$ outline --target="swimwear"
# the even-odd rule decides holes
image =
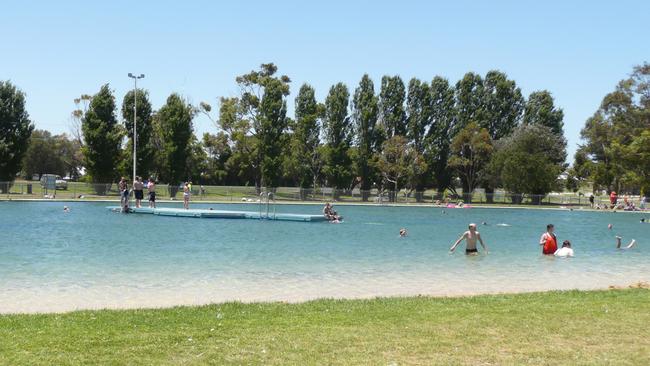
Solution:
[[[149,193],[149,201],[154,202],[155,202],[156,198],[156,192],[154,191],[150,192]]]
[[[543,246],[543,254],[548,255],[553,255],[558,248],[557,247],[557,240],[555,234],[548,234],[547,232],[545,242]]]
[[[143,190],[134,190],[135,198],[135,199],[140,200],[144,199],[143,198]]]
[[[129,194],[128,190],[123,190],[121,194],[122,197],[124,198],[128,198]]]
[[[478,253],[478,251],[475,247],[474,249],[466,249],[466,254],[469,254]]]

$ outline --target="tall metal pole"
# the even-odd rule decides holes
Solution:
[[[134,122],[133,129],[133,181],[137,180],[136,179],[137,167],[137,80],[145,77],[143,73],[137,76],[129,72],[128,76],[134,79],[134,119],[133,124]]]
[[[136,177],[137,151],[136,146],[137,148],[137,81],[138,77],[134,77],[134,115],[133,138],[133,180],[135,183]]]

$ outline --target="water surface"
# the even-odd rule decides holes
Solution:
[[[106,203],[66,203],[72,211],[64,214],[62,202],[0,202],[0,312],[64,311],[73,309],[151,307],[241,300],[245,301],[270,300],[299,301],[323,297],[348,298],[415,294],[448,295],[557,289],[591,289],[650,280],[650,224],[639,224],[640,214],[568,211],[563,210],[479,209],[446,209],[415,207],[339,206],[338,211],[346,217],[343,224],[183,218],[118,214],[105,209]],[[491,251],[488,256],[466,257],[462,245],[454,256],[448,253],[449,247],[471,222],[485,222],[489,225],[478,227]],[[570,239],[576,252],[576,258],[560,259],[540,255],[538,241],[547,223],[555,223],[559,240]],[[317,214],[322,207],[310,205],[278,205],[277,212]],[[196,208],[256,210],[256,205],[195,204]],[[625,243],[635,237],[638,247],[627,251],[615,250],[615,235],[622,235]],[[401,239],[397,233],[401,227],[408,228],[409,236]]]

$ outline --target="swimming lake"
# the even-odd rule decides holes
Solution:
[[[424,207],[336,206],[345,219],[341,224],[228,219],[203,219],[115,213],[105,209],[110,203],[62,202],[0,202],[0,313],[13,312],[65,311],[74,309],[154,307],[229,301],[300,301],[323,297],[356,298],[421,294],[451,296],[467,294],[564,289],[591,289],[650,280],[650,224],[638,223],[643,214],[556,210],[474,208],[470,209],[447,209]],[[547,223],[555,224],[558,241],[571,240],[576,254],[575,258],[561,259],[541,255],[538,241]],[[464,256],[464,244],[451,256],[448,249],[470,222],[475,222],[490,250],[489,255]],[[277,205],[279,213],[319,214],[322,207],[315,205]],[[193,204],[192,208],[257,211],[257,204]],[[622,235],[624,245],[634,238],[638,245],[630,250],[615,250],[615,235]],[[400,239],[398,232],[404,226],[409,236]],[[71,212],[63,213],[64,204],[71,208]],[[158,205],[177,208],[181,204]]]

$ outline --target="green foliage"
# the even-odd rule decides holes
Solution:
[[[563,119],[564,115],[562,109],[557,108],[555,107],[553,98],[550,92],[544,90],[531,93],[526,103],[523,121],[524,124],[539,124],[550,128],[556,135],[561,136],[563,135]]]
[[[428,132],[432,122],[432,95],[428,83],[423,82],[416,78],[413,78],[409,81],[407,99],[407,136],[414,149],[419,155],[424,156],[427,145],[426,133]],[[430,172],[429,168],[414,178],[416,191],[423,191],[429,180]]]
[[[430,112],[431,124],[426,136],[424,154],[427,162],[433,174],[438,191],[442,192],[451,187],[453,175],[453,169],[449,168],[448,163],[451,151],[450,145],[454,134],[457,114],[455,103],[455,91],[446,79],[437,76],[432,79],[430,90],[431,96],[431,108]]]
[[[405,97],[406,97],[405,86],[400,76],[382,76],[379,98],[379,117],[381,129],[381,136],[378,145],[385,139],[397,135],[406,136],[407,130],[406,113],[404,109]]]
[[[488,71],[485,77],[483,84],[483,118],[481,127],[485,127],[493,140],[497,140],[510,135],[520,122],[524,108],[525,102],[520,89],[513,80],[509,80],[505,74],[499,71]]]
[[[295,100],[295,126],[291,140],[290,163],[287,170],[292,171],[294,176],[297,178],[299,186],[303,188],[316,187],[316,182],[322,166],[320,152],[318,148],[320,142],[319,138],[320,134],[320,120],[325,108],[316,102],[314,88],[307,84],[303,84],[300,89],[298,95]]]
[[[20,170],[22,160],[28,147],[28,142],[34,127],[25,108],[25,94],[8,81],[0,81],[0,182],[5,181],[13,181]]]
[[[328,184],[338,189],[342,189],[347,187],[351,178],[351,163],[349,152],[352,136],[352,128],[348,114],[349,92],[347,87],[342,83],[338,83],[330,88],[325,104],[324,132],[326,145],[325,154],[325,164],[323,170]]]
[[[355,128],[357,153],[355,157],[355,164],[357,168],[357,174],[361,181],[361,190],[366,191],[370,189],[372,185],[373,171],[371,163],[372,156],[376,150],[377,131],[376,127],[378,115],[378,100],[374,93],[374,84],[366,73],[362,78],[354,93],[352,108],[352,118]],[[367,196],[365,194],[362,199],[367,200]]]
[[[495,171],[507,191],[535,195],[545,195],[558,187],[558,176],[563,172],[566,153],[566,140],[561,136],[556,135],[550,128],[540,124],[527,124],[519,126],[512,135],[500,141],[490,163],[490,170]]]
[[[56,174],[63,177],[68,176],[74,178],[78,178],[78,170],[81,165],[80,146],[73,140],[71,140],[64,134],[53,137],[49,131],[39,130],[34,130],[29,141],[29,146],[23,160],[23,174],[25,178],[30,179],[33,175],[52,174]]]
[[[455,136],[450,146],[452,155],[449,161],[449,167],[456,169],[463,184],[463,192],[466,194],[468,202],[471,198],[471,193],[478,185],[484,173],[486,164],[489,160],[493,150],[493,146],[487,129],[479,127],[478,123],[470,122]]]
[[[225,185],[230,183],[229,174],[229,170],[227,164],[232,155],[232,151],[228,141],[228,137],[224,132],[220,132],[215,135],[204,133],[202,143],[204,149],[206,154],[206,167],[201,181],[207,184],[218,185]]]
[[[149,98],[149,92],[138,88],[137,98],[137,174],[144,177],[148,177],[152,171],[153,167],[154,153],[151,138],[153,132],[152,119],[152,107]],[[129,140],[125,149],[125,156],[122,169],[124,174],[128,176],[132,175],[133,163],[133,133],[134,111],[134,103],[135,99],[133,91],[129,91],[124,97],[121,111],[124,125]]]
[[[177,186],[181,182],[189,178],[191,173],[191,169],[188,165],[191,157],[193,133],[193,119],[195,112],[194,108],[177,94],[173,93],[168,97],[166,102],[155,115],[154,119],[155,129],[160,141],[160,150],[158,151],[160,180],[173,186]]]
[[[105,183],[114,181],[117,177],[118,162],[123,158],[121,148],[121,144],[124,133],[115,116],[115,98],[108,84],[104,84],[98,93],[94,95],[82,120],[82,130],[84,141],[82,149],[86,171],[90,175],[92,182]]]
[[[644,145],[647,141],[647,133],[650,129],[650,64],[646,63],[634,68],[634,72],[630,77],[619,82],[615,90],[604,97],[600,107],[586,122],[581,132],[582,137],[585,142],[583,149],[589,160],[593,163],[590,167],[590,175],[596,188],[604,188],[608,190],[637,189],[647,189],[650,173],[646,160]]]
[[[451,132],[454,135],[459,131],[463,129],[472,122],[476,123],[480,126],[485,126],[484,107],[483,99],[484,95],[484,89],[483,80],[481,76],[472,72],[467,72],[462,79],[457,82],[455,90],[456,113],[457,112],[455,129]]]
[[[413,146],[409,145],[408,141],[404,136],[396,135],[384,142],[382,145],[381,153],[377,153],[375,159],[375,164],[380,172],[385,182],[392,185],[392,190],[395,192],[399,191],[401,185],[406,184],[410,189],[414,189],[420,176],[427,170],[427,165],[424,158]]]

